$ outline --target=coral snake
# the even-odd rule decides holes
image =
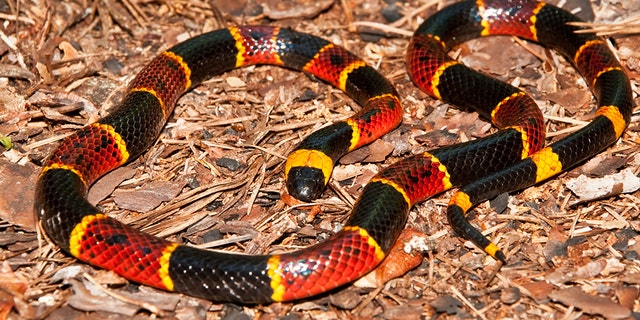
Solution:
[[[113,271],[135,282],[212,300],[254,303],[295,300],[322,293],[350,282],[370,271],[381,262],[405,225],[410,208],[417,202],[454,186],[462,186],[451,199],[447,215],[453,228],[497,259],[505,261],[504,254],[467,221],[463,214],[474,205],[500,193],[524,188],[557,174],[593,156],[617,140],[629,122],[633,105],[630,84],[624,70],[603,39],[589,33],[573,33],[578,28],[566,23],[579,20],[573,15],[546,3],[521,0],[480,0],[460,2],[445,8],[429,18],[416,30],[407,50],[408,72],[414,83],[432,96],[452,104],[474,109],[503,130],[489,137],[412,156],[397,162],[384,169],[366,185],[343,229],[326,241],[302,250],[284,254],[253,256],[206,251],[174,243],[145,234],[108,217],[84,199],[88,187],[103,174],[137,157],[154,142],[172,112],[176,101],[182,94],[206,79],[234,68],[255,64],[272,64],[310,73],[342,90],[363,107],[356,115],[314,133],[303,141],[288,158],[285,168],[287,184],[291,194],[306,201],[319,197],[337,159],[347,152],[370,142],[398,125],[403,117],[399,95],[387,80],[365,62],[338,46],[320,38],[282,28],[263,26],[244,26],[219,30],[192,38],[165,51],[146,66],[133,81],[124,100],[110,115],[82,129],[63,141],[46,162],[37,183],[35,211],[49,238],[68,253],[90,264]],[[580,130],[544,148],[544,118],[531,99],[520,90],[472,71],[446,55],[449,49],[468,39],[495,34],[509,34],[540,43],[557,51],[573,64],[586,80],[598,101],[598,108],[591,122]]]

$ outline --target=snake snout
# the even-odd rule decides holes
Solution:
[[[287,180],[287,188],[290,195],[302,201],[310,202],[320,197],[325,187],[325,179],[322,170],[316,168],[306,167],[293,167],[289,172]]]

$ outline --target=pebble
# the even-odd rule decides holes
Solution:
[[[514,287],[509,287],[511,288],[505,288],[502,292],[500,296],[500,301],[506,304],[510,305],[515,303],[520,300],[521,296],[522,296],[520,291],[518,288]]]
[[[218,166],[226,168],[232,171],[237,171],[241,166],[240,162],[234,159],[226,157],[223,157],[216,160],[216,163]]]

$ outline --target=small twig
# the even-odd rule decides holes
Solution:
[[[367,296],[356,308],[351,311],[351,314],[356,315],[360,313],[376,296],[383,290],[385,286],[383,285],[378,287],[374,290],[375,291],[370,292]]]
[[[566,134],[572,133],[581,129],[586,125],[576,125],[565,129],[553,132],[548,132],[546,136],[547,136],[547,138],[553,137]]]
[[[541,61],[547,61],[546,57],[545,57],[536,51],[531,48],[529,44],[525,41],[517,37],[513,36],[512,35],[512,40],[525,50],[533,55]]]
[[[585,28],[586,29],[576,30],[576,33],[595,33],[600,36],[605,36],[629,34],[635,34],[640,33],[640,15],[637,14],[620,22],[616,23],[604,23],[582,22],[570,22],[567,24],[571,25]]]
[[[271,150],[256,145],[252,145],[246,144],[247,145],[243,145],[243,147],[248,148],[253,148],[261,151],[268,154],[276,157],[280,159],[286,160],[288,158]]]
[[[263,161],[261,167],[259,171],[259,174],[257,179],[251,179],[256,182],[256,186],[255,186],[253,191],[251,194],[247,203],[247,210],[246,215],[249,216],[251,212],[254,203],[259,193],[260,188],[261,188],[265,178],[266,172],[266,162]]]
[[[347,22],[350,23],[353,21],[353,14],[351,9],[350,0],[340,0],[341,5]]]
[[[498,273],[502,267],[504,265],[502,261],[497,260],[497,264],[496,266],[489,275],[485,283],[485,287],[489,287],[489,285],[496,277]]]
[[[620,222],[624,223],[628,228],[630,225],[629,221],[622,217],[622,214],[624,214],[624,212],[621,214],[618,213],[614,210],[605,205],[604,204],[601,208],[608,212],[611,215],[617,220]]]
[[[426,10],[432,6],[442,2],[441,0],[431,0],[424,4],[418,8],[411,11],[403,17],[400,19],[392,23],[391,26],[396,27],[398,27],[402,25],[406,22],[413,18],[415,16],[421,13]]]
[[[397,34],[407,37],[413,36],[413,32],[403,29],[394,27],[381,23],[365,21],[358,21],[350,24],[348,28],[354,28],[354,33],[356,27],[368,27],[373,29],[380,30],[386,33]]]
[[[316,119],[314,120],[302,121],[300,122],[287,124],[277,125],[270,128],[269,127],[269,131],[274,132],[279,132],[301,128],[317,124],[317,123],[324,122],[324,119]]]
[[[2,40],[10,49],[14,51],[18,51],[18,49],[14,43],[9,39],[5,33],[0,30],[0,40]],[[26,66],[22,66],[21,64],[21,67],[26,68]]]
[[[164,316],[164,312],[158,307],[154,305],[147,302],[131,299],[115,292],[104,287],[94,278],[88,274],[84,272],[83,276],[100,290],[106,294],[116,299],[145,309],[159,316]]]
[[[27,150],[32,150],[39,147],[58,141],[66,138],[72,135],[74,133],[68,133],[66,134],[59,135],[52,137],[48,138],[29,144],[23,147]]]
[[[238,117],[230,119],[226,119],[215,121],[207,121],[205,126],[210,127],[223,126],[236,123],[247,121],[252,121],[257,119],[258,118],[255,114],[250,116]],[[178,125],[177,123],[168,123],[166,127],[169,128],[174,127]],[[189,120],[191,119],[185,118],[185,120]]]
[[[0,19],[4,20],[15,21],[23,22],[32,25],[36,24],[35,23],[32,19],[25,17],[18,16],[2,13],[0,11]]]
[[[255,236],[248,234],[246,235],[236,236],[224,239],[217,240],[204,243],[198,245],[194,245],[194,247],[199,248],[206,249],[218,247],[228,245],[226,244],[239,243],[245,241],[250,240]]]
[[[454,294],[459,299],[466,305],[483,320],[487,320],[486,316],[473,306],[469,300],[468,301],[459,290],[453,286],[450,286],[450,288]]]
[[[561,117],[549,115],[544,115],[545,119],[554,121],[567,123],[582,126],[586,125],[590,123],[589,121],[585,121],[568,117]]]
[[[135,2],[128,0],[123,0],[122,2],[123,4],[128,10],[139,24],[142,28],[146,27],[147,22],[149,22],[149,19],[139,7],[136,2]]]

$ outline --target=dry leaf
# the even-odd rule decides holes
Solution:
[[[586,313],[593,314],[598,314],[603,316],[608,319],[621,319],[631,317],[631,310],[616,303],[607,298],[598,296],[594,296],[584,293],[579,287],[571,287],[554,292],[548,295],[552,299],[558,301],[568,306],[573,306],[580,309]]]
[[[606,197],[609,197],[623,193],[629,193],[637,191],[640,187],[640,178],[635,175],[632,170],[628,168],[617,173],[600,178],[589,178],[584,175],[582,175],[577,178],[567,181],[566,186],[579,198],[572,205]]]
[[[401,234],[387,256],[379,266],[371,272],[357,281],[354,285],[358,287],[378,287],[383,285],[390,280],[394,279],[401,276],[420,265],[423,259],[423,252],[430,249],[432,246],[428,244],[429,238],[426,234],[414,229],[406,229]]]

